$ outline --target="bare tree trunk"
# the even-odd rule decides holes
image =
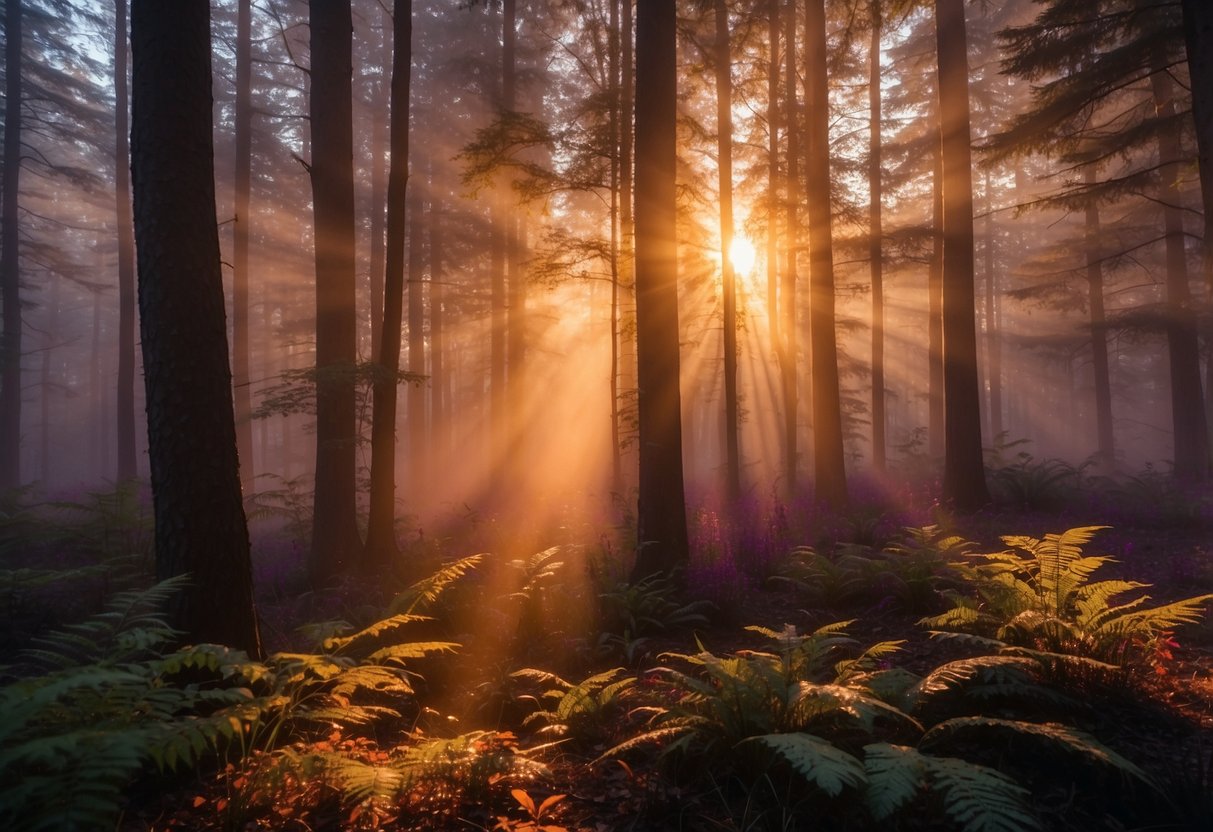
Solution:
[[[18,0],[5,0],[6,30],[5,64],[6,68],[3,192],[0,210],[0,303],[3,307],[3,332],[0,336],[0,493],[20,486],[22,317],[20,307],[19,252],[19,189],[22,125],[21,102],[22,3]]]
[[[430,410],[431,440],[434,458],[438,465],[444,465],[450,448],[448,414],[449,381],[446,365],[446,329],[444,303],[445,289],[443,218],[444,207],[437,189],[437,178],[431,174],[430,186],[431,198],[429,214],[430,280],[430,332],[431,338],[430,365]]]
[[[944,408],[942,302],[943,282],[943,184],[942,151],[938,142],[934,142],[934,153],[932,223],[932,254],[928,269],[927,284],[928,306],[927,312],[928,346],[928,452],[931,458],[936,460],[943,456],[945,441]]]
[[[1098,204],[1091,200],[1085,208],[1086,277],[1087,277],[1096,419],[1097,453],[1102,464],[1110,468],[1115,462],[1114,435],[1109,361],[1108,357],[1102,262],[1100,220]],[[1092,166],[1087,166],[1083,173],[1086,184],[1094,184],[1097,174]]]
[[[1163,206],[1167,271],[1166,286],[1168,317],[1167,339],[1169,356],[1175,475],[1181,479],[1194,482],[1206,482],[1210,473],[1209,440],[1201,385],[1197,331],[1187,270],[1179,186],[1181,150],[1177,128],[1172,124],[1163,124],[1157,138],[1161,168],[1160,201]],[[1151,75],[1154,104],[1159,118],[1165,122],[1174,120],[1173,83],[1169,74],[1161,69]]]
[[[410,226],[407,288],[408,294],[408,371],[419,376],[426,376],[424,283],[423,279],[426,257],[426,245],[424,199],[421,188],[414,182],[407,196]],[[420,503],[427,479],[425,460],[428,446],[428,434],[426,422],[427,383],[410,383],[407,389],[409,457],[408,478],[410,497],[414,504]]]
[[[245,494],[252,493],[255,475],[251,413],[249,325],[249,241],[251,221],[250,202],[251,158],[251,69],[251,0],[238,0],[236,59],[235,154],[233,248],[233,375],[235,418],[242,487]]]
[[[961,510],[973,510],[990,502],[983,467],[974,290],[974,254],[967,45],[963,0],[936,0],[936,27],[939,74],[943,179],[943,336],[945,443],[944,497]]]
[[[636,262],[639,448],[638,552],[632,575],[636,580],[657,572],[670,572],[689,557],[683,474],[680,381],[675,174],[676,162],[676,17],[674,0],[647,0],[637,7],[636,86]]]
[[[172,622],[186,641],[223,643],[259,656],[260,643],[253,603],[250,545],[240,489],[214,190],[209,5],[205,0],[183,0],[170,4],[155,0],[134,0],[131,17],[132,75],[132,167],[138,262],[140,317],[154,511],[157,576],[161,579],[188,573],[192,580],[173,605]]]
[[[613,494],[622,496],[623,480],[621,450],[620,401],[619,377],[620,369],[620,341],[623,336],[620,330],[620,219],[619,214],[621,161],[619,152],[621,139],[620,116],[621,81],[620,76],[620,0],[609,0],[608,65],[608,83],[610,90],[608,113],[611,146],[610,169],[610,259],[611,293],[609,322],[611,343],[610,354],[610,447],[611,470],[610,488]]]
[[[635,413],[637,394],[634,238],[634,210],[633,187],[634,182],[633,131],[634,97],[633,0],[621,0],[620,51],[620,143],[619,148],[620,170],[620,346],[619,393],[621,421],[626,421],[625,413]],[[621,448],[621,462],[632,459],[630,455],[625,458]],[[624,476],[625,489],[628,477]]]
[[[833,268],[829,130],[829,109],[826,60],[827,48],[824,0],[806,0],[806,78],[808,115],[806,177],[810,239],[810,321],[815,489],[816,497],[836,509],[844,507],[848,500],[843,442],[835,315],[835,289]]]
[[[126,0],[116,0],[114,44],[115,79],[115,197],[118,252],[118,298],[119,310],[118,333],[118,370],[116,404],[117,444],[118,453],[116,477],[119,482],[137,477],[135,398],[135,329],[136,323],[135,256],[131,209],[128,103],[128,42]]]
[[[715,44],[718,150],[718,185],[719,191],[723,321],[724,377],[725,488],[730,501],[739,500],[741,493],[738,406],[737,377],[737,321],[735,276],[731,255],[734,232],[732,181],[732,99],[731,54],[728,12],[725,0],[715,0]]]
[[[316,583],[333,577],[355,562],[361,547],[356,518],[356,459],[357,425],[354,372],[356,359],[355,258],[352,116],[352,19],[349,1],[311,0],[310,130],[312,145],[311,175],[314,213],[317,309],[316,332],[316,455],[311,574]]]
[[[43,336],[44,344],[41,357],[40,380],[40,405],[41,409],[39,429],[40,435],[39,471],[43,487],[48,487],[52,480],[51,439],[51,396],[54,389],[52,370],[53,358],[59,325],[62,289],[62,278],[55,274],[51,279],[51,293],[47,309],[47,322]]]
[[[788,0],[785,9],[786,43],[785,50],[785,109],[788,138],[787,153],[785,242],[786,250],[786,264],[781,283],[780,304],[782,337],[780,359],[784,413],[784,463],[785,491],[790,496],[798,492],[798,399],[796,366],[797,360],[797,311],[796,300],[797,260],[799,252],[798,218],[799,140],[800,124],[797,97],[797,74],[795,69],[796,9],[795,0]]]
[[[377,86],[373,98],[371,144],[371,195],[370,218],[369,297],[370,330],[372,350],[377,350],[380,343],[383,314],[384,252],[385,171],[386,163],[384,151],[387,140],[387,112],[389,108],[390,80],[387,76],[391,65],[393,44],[388,32],[391,16],[385,6],[382,13],[381,48],[381,64],[384,74]]]
[[[883,289],[881,136],[882,120],[880,51],[882,26],[880,0],[871,0],[871,37],[869,55],[869,102],[870,124],[869,150],[869,250],[872,301],[871,316],[872,335],[871,356],[872,378],[872,443],[873,467],[878,473],[886,470],[886,432],[884,338],[884,293]]]
[[[988,382],[988,422],[990,437],[996,437],[1002,432],[1001,421],[1002,402],[1001,389],[1001,337],[997,316],[998,281],[996,271],[995,244],[990,175],[987,170],[984,175],[985,213],[984,221],[983,272],[985,283],[985,357]]]
[[[406,219],[405,215],[409,174],[409,110],[412,22],[412,0],[395,0],[390,113],[390,163],[387,197],[386,267],[384,285],[384,317],[378,349],[373,397],[371,484],[367,540],[364,552],[364,564],[369,571],[383,571],[399,553],[395,532],[395,460],[398,384],[403,310]]]

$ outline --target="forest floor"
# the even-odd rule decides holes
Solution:
[[[134,791],[123,829],[321,829],[360,828],[550,832],[562,830],[763,830],[871,828],[834,808],[823,814],[820,799],[799,786],[783,767],[756,772],[728,762],[703,766],[661,758],[656,747],[603,757],[609,747],[645,729],[645,710],[602,707],[591,730],[561,740],[524,718],[541,704],[540,688],[508,674],[522,667],[540,668],[574,680],[617,666],[627,667],[643,687],[657,664],[670,664],[669,653],[692,654],[703,648],[719,656],[764,649],[763,637],[744,628],[754,624],[777,631],[790,624],[803,633],[837,621],[851,621],[845,632],[861,646],[893,640],[902,642],[890,661],[918,675],[975,651],[932,636],[919,620],[948,606],[935,591],[914,609],[876,590],[825,597],[783,582],[767,582],[736,593],[698,626],[614,639],[584,635],[574,638],[559,606],[542,611],[538,627],[513,620],[509,638],[464,620],[439,634],[465,642],[462,658],[425,659],[418,667],[425,680],[410,720],[368,732],[335,724],[330,732],[296,740],[292,751],[335,750],[369,764],[388,764],[402,744],[447,732],[481,731],[478,749],[540,763],[527,774],[491,775],[477,783],[474,772],[428,779],[389,805],[352,804],[320,776],[310,781],[262,754],[186,779],[151,778]],[[1048,760],[1022,774],[1040,827],[1060,830],[1213,829],[1213,622],[1208,617],[1158,642],[1144,672],[1069,679],[1065,688],[1081,702],[1062,717],[1067,726],[1082,730],[1141,767],[1161,787],[1152,791],[1116,778],[1090,779]],[[1213,592],[1213,528],[1205,519],[1147,520],[1102,531],[1087,550],[1115,557],[1109,573],[1148,584],[1155,602]],[[1000,534],[1043,535],[1092,521],[1074,512],[989,512],[957,522],[956,532],[996,552]],[[308,619],[280,597],[264,599],[272,631],[283,635]],[[927,811],[881,825],[893,829],[971,828],[1017,829],[1031,826],[943,825]],[[343,608],[358,604],[358,589],[346,589]],[[470,613],[473,618],[484,613],[482,596]],[[479,592],[496,591],[486,578]],[[1043,707],[1040,721],[1057,718]]]

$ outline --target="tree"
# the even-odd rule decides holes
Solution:
[[[735,276],[731,253],[734,234],[732,145],[733,141],[731,57],[728,12],[725,0],[714,0],[717,119],[718,179],[720,214],[720,238],[722,285],[725,411],[725,442],[726,456],[725,477],[726,493],[731,500],[737,500],[741,494],[737,380],[737,321]]]
[[[632,574],[634,579],[673,569],[688,559],[688,549],[682,456],[676,221],[676,17],[674,0],[647,0],[636,9],[635,168],[635,222],[639,456],[638,551]]]
[[[975,509],[990,502],[983,465],[975,319],[973,214],[966,29],[963,0],[935,0],[943,182],[943,256],[942,303],[945,433],[945,460],[943,495],[960,509]]]
[[[799,221],[798,216],[799,143],[800,123],[797,95],[797,73],[795,68],[796,20],[796,5],[794,0],[789,0],[785,6],[785,113],[787,132],[787,157],[785,209],[785,253],[786,263],[781,282],[779,302],[781,339],[779,357],[784,414],[784,473],[786,494],[793,495],[798,491],[798,391],[796,367],[797,363],[797,314],[796,295]]]
[[[250,201],[252,114],[251,0],[238,0],[236,44],[235,156],[233,246],[233,309],[232,362],[235,415],[242,484],[245,493],[251,493],[254,480],[252,414],[249,361],[249,242],[251,222]]]
[[[137,474],[135,411],[135,310],[136,300],[133,232],[131,210],[129,133],[128,118],[127,17],[125,0],[115,2],[114,61],[115,103],[115,205],[118,240],[118,292],[119,296],[117,405],[117,480],[133,479]]]
[[[349,0],[312,0],[310,5],[311,83],[309,98],[312,159],[309,168],[313,193],[316,283],[316,455],[312,545],[310,569],[314,581],[330,579],[355,560],[361,546],[356,520],[356,444],[357,440],[355,386],[356,341],[352,103],[351,10]]]
[[[224,643],[259,655],[260,645],[253,603],[249,537],[241,498],[224,312],[213,173],[209,5],[203,0],[166,4],[156,0],[134,0],[131,13],[132,77],[132,163],[142,352],[144,365],[158,578],[189,573],[193,581],[173,608],[173,623],[191,640]]]
[[[395,462],[397,399],[403,310],[406,194],[409,176],[409,104],[412,32],[412,0],[396,0],[393,15],[393,52],[391,81],[389,138],[391,157],[388,179],[387,232],[385,256],[384,315],[378,348],[373,394],[372,449],[370,510],[365,559],[369,568],[384,568],[398,552],[395,536]],[[419,276],[410,272],[409,281],[419,280]]]
[[[0,302],[3,306],[3,331],[0,335],[0,492],[12,489],[20,485],[22,319],[20,304],[19,241],[19,186],[22,152],[22,5],[20,0],[5,0],[5,59],[6,81],[5,93],[2,204],[0,208]]]
[[[807,131],[806,180],[810,241],[810,322],[815,485],[816,497],[836,509],[846,505],[847,493],[843,444],[835,313],[835,291],[832,234],[826,22],[824,0],[809,0],[806,4],[806,76],[808,123]]]
[[[870,0],[871,36],[869,51],[869,105],[870,129],[868,167],[869,195],[869,253],[871,282],[872,368],[872,462],[876,471],[883,472],[886,466],[886,439],[884,341],[884,292],[883,287],[881,157],[881,86],[880,51],[882,24],[880,0]]]

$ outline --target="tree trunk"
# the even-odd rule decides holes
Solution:
[[[808,116],[806,178],[810,239],[810,325],[812,380],[812,407],[814,426],[814,468],[816,497],[835,509],[843,508],[848,503],[843,442],[835,315],[835,290],[833,270],[828,91],[827,78],[827,44],[824,0],[809,0],[806,4],[806,75]]]
[[[1115,455],[1110,376],[1105,323],[1104,286],[1102,266],[1100,218],[1098,204],[1091,200],[1085,208],[1085,221],[1086,273],[1087,277],[1096,419],[1097,451],[1101,464],[1110,469],[1115,464]],[[1085,184],[1093,185],[1097,174],[1092,166],[1087,166],[1084,171]]]
[[[371,142],[371,195],[370,216],[369,303],[371,346],[372,351],[377,350],[380,343],[383,314],[383,289],[385,269],[384,258],[384,186],[386,161],[384,151],[387,140],[387,112],[389,108],[389,94],[390,80],[386,77],[392,60],[392,39],[387,32],[392,17],[384,5],[382,16],[382,23],[380,43],[380,58],[383,75],[376,87],[373,98]]]
[[[312,547],[310,569],[314,583],[333,578],[355,561],[360,545],[356,519],[356,459],[357,427],[355,393],[356,331],[352,103],[351,10],[349,0],[311,0],[311,62],[309,103],[312,144],[311,176],[314,214],[317,310],[316,331],[316,457]]]
[[[928,268],[927,284],[928,386],[928,452],[933,461],[943,456],[945,440],[944,414],[943,334],[942,315],[944,241],[943,232],[943,183],[942,152],[939,142],[934,142],[934,159],[932,184],[932,253]]]
[[[871,0],[871,35],[869,59],[869,102],[870,124],[869,149],[869,251],[872,301],[871,314],[872,337],[871,350],[872,385],[872,467],[879,473],[886,469],[886,434],[884,344],[884,304],[883,289],[881,140],[882,118],[880,50],[882,26],[880,0]]]
[[[786,264],[781,283],[780,306],[782,336],[780,358],[782,392],[784,404],[784,462],[785,492],[789,497],[798,492],[798,397],[796,368],[797,358],[797,308],[796,304],[797,260],[799,252],[798,186],[799,172],[799,138],[800,128],[797,97],[797,74],[795,69],[796,9],[795,0],[790,0],[785,7],[786,40],[785,53],[785,109],[787,128],[786,218],[785,225]]]
[[[115,63],[115,196],[118,255],[118,369],[116,402],[117,444],[118,452],[116,478],[119,482],[135,478],[138,472],[136,446],[135,391],[135,331],[136,321],[135,256],[131,209],[128,103],[128,42],[126,0],[117,0],[115,7],[114,57]]]
[[[674,0],[647,0],[637,7],[635,134],[636,166],[636,304],[637,322],[639,457],[638,552],[632,576],[635,581],[657,572],[668,572],[687,561],[688,549],[682,458],[675,173],[676,161],[676,17]]]
[[[255,472],[253,454],[252,408],[250,388],[249,305],[249,244],[251,225],[250,197],[251,161],[251,87],[252,83],[251,40],[251,0],[238,0],[236,59],[235,152],[233,247],[233,374],[235,418],[242,487],[246,495],[253,491]]]
[[[40,380],[40,405],[41,409],[39,429],[40,437],[39,470],[42,487],[49,488],[52,482],[51,445],[51,395],[53,391],[52,376],[52,364],[59,324],[62,290],[62,278],[56,274],[50,277],[51,291],[47,309],[46,327],[42,337],[44,344],[41,357]]]
[[[620,76],[620,4],[632,0],[610,0],[608,42],[608,85],[610,90],[608,112],[611,148],[610,163],[610,257],[609,261],[611,284],[610,317],[609,323],[611,340],[609,393],[610,399],[610,451],[611,469],[610,488],[613,495],[623,496],[623,485],[621,446],[621,426],[619,377],[620,367],[620,303],[621,299],[620,226],[619,208],[620,196],[620,173],[621,161],[619,151],[621,137],[620,116],[621,81]]]
[[[777,356],[781,353],[779,328],[778,297],[779,248],[778,241],[779,184],[778,134],[779,82],[781,67],[779,60],[780,0],[768,0],[768,45],[769,49],[767,103],[768,142],[767,259],[767,303],[768,325],[773,353]]]
[[[983,261],[985,321],[985,364],[988,381],[988,405],[987,409],[989,433],[990,437],[997,437],[1002,432],[1001,421],[1001,338],[997,318],[998,282],[995,267],[995,239],[992,204],[991,176],[986,170],[983,183],[985,214],[983,222]]]
[[[408,300],[407,338],[408,342],[408,372],[420,376],[426,375],[424,286],[423,275],[426,259],[426,245],[424,199],[421,188],[414,182],[406,197],[410,222],[407,288]],[[408,454],[408,480],[410,500],[414,505],[420,503],[428,479],[425,462],[429,442],[426,421],[427,383],[410,383],[407,388]]]
[[[187,573],[193,578],[173,606],[172,621],[188,641],[228,644],[259,656],[260,644],[253,604],[250,547],[240,489],[214,191],[209,6],[205,0],[164,3],[159,0],[134,0],[130,19],[133,62],[132,162],[141,331],[154,511],[157,574],[160,579]]]
[[[627,422],[623,413],[635,413],[637,390],[636,373],[634,226],[633,174],[634,170],[633,140],[634,136],[634,97],[633,0],[621,0],[620,43],[620,71],[621,77],[619,114],[620,204],[620,348],[619,389],[621,420]],[[624,463],[621,468],[628,470]],[[625,476],[624,482],[631,478]]]
[[[398,387],[403,309],[406,218],[405,213],[409,174],[409,108],[412,24],[412,0],[395,0],[393,16],[393,52],[390,103],[390,163],[387,196],[387,232],[385,256],[384,313],[373,387],[372,448],[369,518],[364,563],[369,570],[380,571],[388,567],[399,552],[395,534],[395,459]]]
[[[1173,122],[1174,108],[1172,79],[1165,70],[1157,70],[1150,77],[1157,116],[1164,121],[1157,135],[1161,179],[1159,199],[1163,207],[1167,272],[1166,282],[1168,317],[1167,339],[1169,356],[1175,475],[1180,479],[1193,482],[1205,482],[1210,474],[1209,443],[1201,385],[1197,329],[1187,269],[1179,187],[1181,151],[1178,133]]]
[[[741,494],[737,377],[737,320],[735,275],[731,257],[734,229],[732,194],[732,97],[731,56],[728,12],[725,0],[715,0],[715,43],[718,149],[718,174],[722,283],[724,375],[725,490],[731,502],[738,500]]]
[[[440,466],[446,464],[446,455],[449,451],[448,398],[449,385],[445,361],[445,312],[443,307],[445,292],[443,219],[444,207],[438,194],[436,177],[431,176],[430,184],[431,198],[429,214],[430,280],[430,296],[429,300],[431,348],[430,353],[430,409],[431,441],[434,458]]]
[[[19,183],[22,153],[21,148],[22,123],[21,102],[22,3],[18,0],[5,0],[6,38],[5,56],[6,78],[4,121],[4,157],[2,205],[0,209],[0,302],[3,308],[3,331],[0,335],[0,493],[20,486],[22,317],[20,306],[19,253]]]
[[[973,212],[966,31],[963,0],[935,0],[943,178],[943,282],[942,289],[945,452],[943,496],[961,510],[974,510],[990,502],[983,467],[975,317]]]

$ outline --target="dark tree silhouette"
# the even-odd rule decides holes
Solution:
[[[390,103],[390,163],[388,181],[387,232],[385,256],[384,315],[378,347],[373,397],[370,515],[365,551],[367,565],[373,569],[383,569],[398,552],[394,529],[396,425],[404,284],[404,256],[409,165],[409,99],[412,31],[412,0],[396,0],[393,15],[393,52]],[[420,278],[417,274],[409,273],[410,282]]]
[[[739,499],[741,492],[737,378],[737,320],[735,275],[730,253],[734,235],[732,146],[733,142],[731,54],[728,12],[725,0],[715,0],[714,5],[718,151],[718,173],[722,283],[725,413],[725,448],[726,454],[725,477],[726,492],[731,500]]]
[[[872,390],[871,395],[872,435],[872,464],[877,471],[884,471],[886,464],[886,438],[884,340],[884,292],[883,288],[881,140],[882,118],[880,53],[882,25],[881,0],[870,0],[869,87],[868,91],[870,124],[868,168],[869,192],[869,247],[871,290],[871,319],[872,337],[871,346]]]
[[[647,0],[636,7],[635,158],[635,209],[639,456],[638,551],[632,577],[638,579],[657,572],[669,571],[686,561],[688,554],[682,451],[676,233],[676,17],[674,0]]]
[[[313,580],[324,581],[354,562],[361,547],[356,520],[356,445],[357,435],[355,389],[356,336],[352,106],[351,10],[349,0],[313,0],[310,6],[311,84],[309,97],[312,159],[310,164],[315,232],[316,304],[316,457],[311,568]]]
[[[250,387],[249,350],[249,244],[251,221],[250,209],[252,90],[251,27],[251,0],[239,0],[237,11],[236,62],[234,212],[233,234],[232,295],[233,308],[232,363],[237,440],[243,489],[247,494],[251,492],[254,481],[252,411]]]
[[[22,152],[21,94],[22,5],[20,0],[5,0],[5,35],[6,100],[4,113],[3,184],[2,207],[0,211],[0,302],[3,306],[3,331],[0,335],[0,492],[20,485],[22,315],[20,306],[18,194]]]
[[[941,130],[941,150],[943,177],[943,241],[942,320],[945,442],[944,497],[961,509],[975,509],[990,502],[983,466],[975,317],[973,211],[968,82],[967,43],[963,0],[937,0],[935,5]]]
[[[173,622],[189,640],[225,643],[258,655],[260,648],[253,603],[249,539],[240,490],[214,192],[213,164],[209,6],[206,0],[186,0],[170,4],[154,0],[134,0],[131,11],[132,77],[132,163],[142,352],[144,367],[158,578],[190,573],[193,581],[172,609]]]
[[[116,398],[117,468],[116,474],[119,481],[134,478],[137,474],[135,402],[135,337],[136,317],[135,258],[131,207],[128,102],[128,42],[126,4],[125,0],[115,2],[114,61],[115,105],[115,202],[118,243],[118,293],[119,297],[118,348],[118,370]]]

